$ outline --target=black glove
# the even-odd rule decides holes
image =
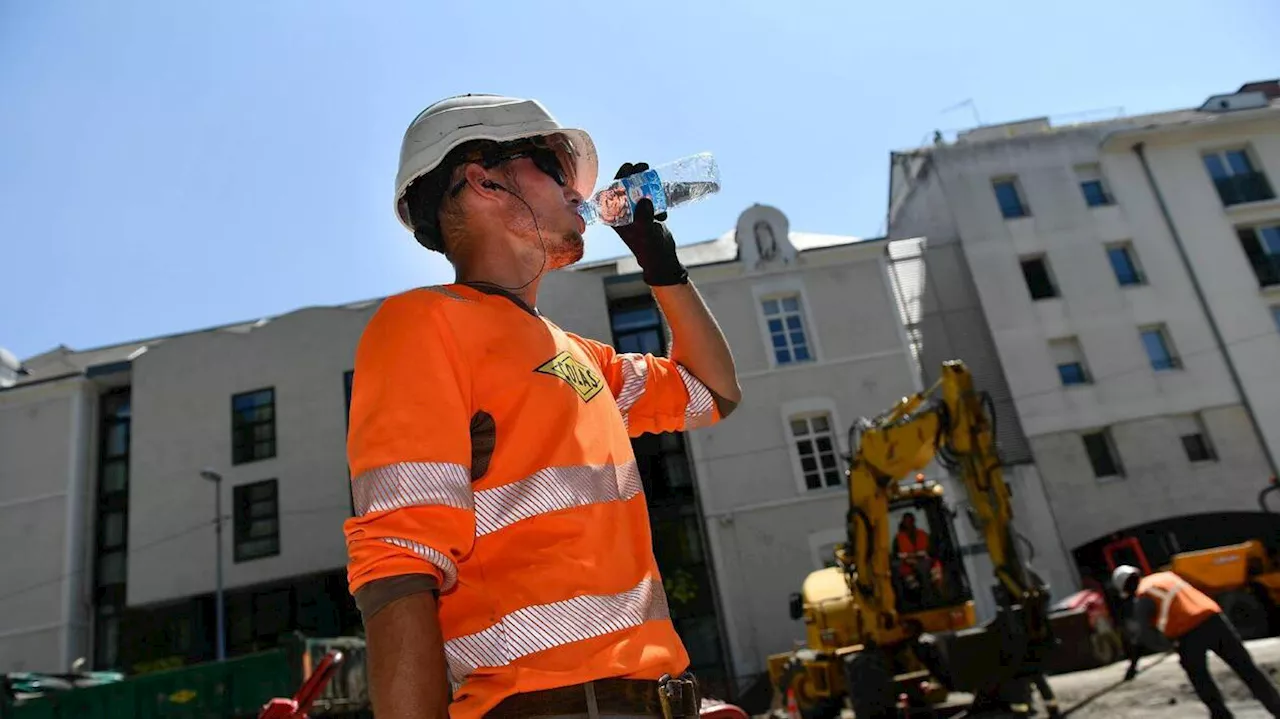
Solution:
[[[1136,677],[1137,673],[1137,669],[1136,665],[1132,664],[1128,667],[1123,680],[1127,682],[1132,681]]]
[[[631,223],[614,229],[636,258],[641,268],[645,283],[650,286],[666,286],[684,284],[688,281],[688,274],[678,258],[674,238],[663,222],[667,216],[665,212],[655,217],[653,203],[647,198],[637,203]],[[618,171],[614,179],[619,179],[643,172],[650,168],[644,163],[635,164],[625,163]]]

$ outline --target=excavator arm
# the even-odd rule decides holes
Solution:
[[[899,480],[924,469],[936,458],[962,480],[975,523],[982,534],[1000,584],[999,601],[1006,609],[1018,605],[1027,635],[1033,642],[1048,638],[1047,604],[1043,586],[1027,569],[1018,552],[1013,530],[1010,497],[996,448],[993,422],[988,400],[975,391],[971,374],[962,361],[944,362],[940,379],[928,390],[903,399],[892,409],[875,419],[862,420],[854,426],[850,445],[855,451],[849,471],[848,543],[839,555],[854,602],[858,635],[868,637],[895,638],[898,621],[890,567],[889,504],[897,493]]]

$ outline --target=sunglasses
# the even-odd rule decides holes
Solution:
[[[536,168],[548,176],[560,186],[565,187],[573,181],[572,171],[576,168],[576,157],[568,141],[558,137],[537,137],[504,144],[492,149],[483,150],[463,162],[476,162],[486,169],[491,169],[507,162],[525,158],[529,158]],[[466,180],[462,179],[450,191],[450,196],[457,196],[466,185]]]

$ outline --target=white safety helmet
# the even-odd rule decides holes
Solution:
[[[1133,578],[1141,575],[1140,570],[1130,565],[1121,565],[1114,568],[1111,579],[1112,584],[1116,591],[1122,596],[1127,596],[1126,587]]]
[[[538,101],[485,94],[469,94],[444,99],[426,108],[411,123],[403,138],[395,190],[395,211],[402,224],[413,232],[405,197],[407,189],[413,182],[440,166],[450,151],[465,143],[478,140],[505,142],[540,136],[560,135],[568,141],[576,162],[573,174],[573,186],[584,198],[592,195],[598,172],[598,159],[593,141],[585,131],[562,127]]]

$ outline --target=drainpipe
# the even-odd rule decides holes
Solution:
[[[1239,395],[1256,438],[1261,447],[1269,467],[1271,476],[1280,476],[1276,459],[1267,443],[1249,398],[1244,388],[1234,362],[1229,352],[1213,313],[1210,308],[1202,287],[1190,261],[1183,242],[1145,156],[1145,142],[1138,142],[1131,148],[1139,160],[1148,183],[1151,187],[1164,221],[1172,237],[1176,248],[1213,334],[1215,342],[1223,357],[1232,382]]]

